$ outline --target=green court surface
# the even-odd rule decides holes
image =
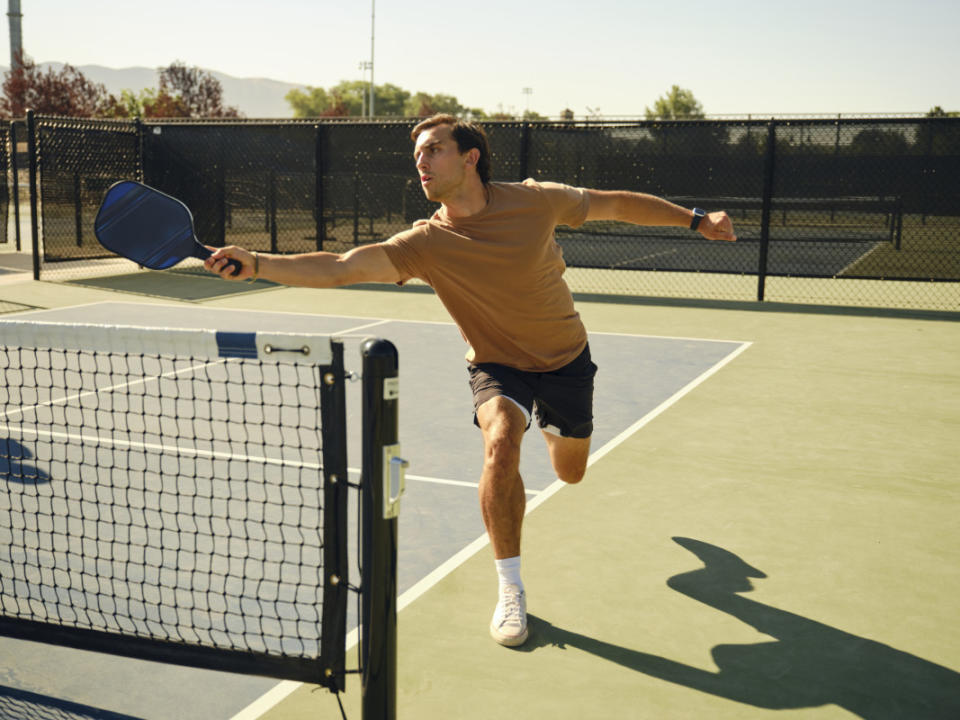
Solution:
[[[580,302],[578,307],[590,331],[747,341],[752,345],[594,462],[580,486],[564,488],[532,509],[526,522],[523,557],[532,635],[526,646],[515,651],[495,645],[486,633],[497,590],[491,551],[481,540],[425,584],[401,596],[399,624],[398,717],[423,720],[501,716],[524,718],[960,718],[960,441],[960,325],[955,317],[777,306]],[[317,291],[264,287],[250,292],[198,298],[190,305],[437,321],[449,320],[434,296],[424,292],[347,290]],[[25,281],[0,286],[0,299],[18,305],[48,308],[107,301],[171,303],[171,298]],[[235,719],[291,720],[341,717],[336,701],[326,690],[284,683]],[[360,687],[352,675],[342,698],[349,718],[360,718]],[[400,374],[431,371],[402,364]],[[467,422],[449,432],[476,433]]]

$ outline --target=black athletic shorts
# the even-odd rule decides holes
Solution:
[[[565,437],[586,438],[591,436],[593,430],[592,413],[594,378],[598,367],[591,360],[589,344],[581,354],[568,365],[551,372],[529,372],[494,363],[469,364],[468,368],[474,399],[474,423],[478,424],[476,414],[478,408],[489,399],[498,396],[505,396],[524,409],[529,422],[535,411],[539,427],[548,432]]]

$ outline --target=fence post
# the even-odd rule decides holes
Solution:
[[[142,182],[146,182],[146,174],[144,166],[144,126],[141,118],[138,116],[134,118],[134,127],[136,136],[137,154],[137,170],[136,168],[137,179]]]
[[[314,209],[316,238],[316,249],[322,252],[325,240],[324,203],[324,185],[323,181],[325,156],[323,151],[324,127],[318,123],[315,127],[315,205]]]
[[[222,140],[218,142],[217,164],[215,168],[215,199],[217,210],[216,220],[217,224],[216,233],[218,240],[216,247],[224,247],[226,244],[226,235],[228,208],[227,201],[225,155],[223,149],[223,145]]]
[[[353,245],[359,245],[359,228],[360,206],[360,183],[361,183],[359,170],[355,168],[354,173],[353,214]]]
[[[758,277],[757,300],[763,302],[765,295],[765,284],[767,271],[768,255],[770,236],[770,221],[772,200],[775,166],[776,123],[772,118],[768,126],[766,154],[764,165],[764,172],[760,237],[760,248],[758,266]]]
[[[79,249],[83,244],[83,229],[82,206],[82,175],[78,172],[74,172],[74,217],[75,225],[76,245]]]
[[[18,120],[11,120],[10,127],[11,158],[12,180],[12,186],[14,202],[15,232],[16,249],[19,253],[21,249],[20,206],[19,177],[18,150],[18,145],[16,129]]]
[[[521,126],[521,132],[519,158],[519,176],[518,181],[523,181],[529,177],[528,169],[529,159],[530,131],[530,122],[523,122]]]
[[[39,219],[38,216],[38,184],[37,179],[38,164],[35,117],[33,111],[28,109],[26,112],[28,144],[29,190],[30,196],[31,230],[33,262],[33,275],[35,281],[40,279]]]
[[[268,195],[268,229],[270,236],[270,241],[271,253],[279,253],[278,244],[277,205],[277,184],[276,171],[272,169],[269,172],[268,184],[269,182]]]

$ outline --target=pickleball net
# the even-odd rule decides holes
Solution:
[[[151,660],[316,683],[337,691],[343,689],[348,593],[357,590],[348,581],[347,522],[348,466],[343,344],[327,336],[178,330],[8,321],[0,325],[0,566],[0,634]],[[396,399],[365,407],[363,426],[374,432],[383,423],[373,415],[383,408],[395,418]],[[376,638],[388,617],[363,617],[363,635]]]

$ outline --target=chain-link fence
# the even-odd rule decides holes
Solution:
[[[684,205],[729,211],[740,239],[734,244],[710,242],[684,228],[654,228],[607,222],[557,228],[572,290],[591,293],[744,300],[756,299],[950,310],[960,310],[960,118],[819,119],[780,120],[493,123],[485,125],[491,143],[494,180],[512,181],[530,177],[592,188],[633,190],[667,197]],[[322,249],[340,252],[359,244],[383,240],[433,212],[417,182],[409,133],[414,121],[110,122],[37,117],[30,135],[39,199],[40,277],[71,280],[92,273],[118,272],[92,236],[92,220],[103,191],[116,179],[137,178],[183,200],[193,210],[198,238],[209,245],[237,244],[262,251],[293,253]]]

